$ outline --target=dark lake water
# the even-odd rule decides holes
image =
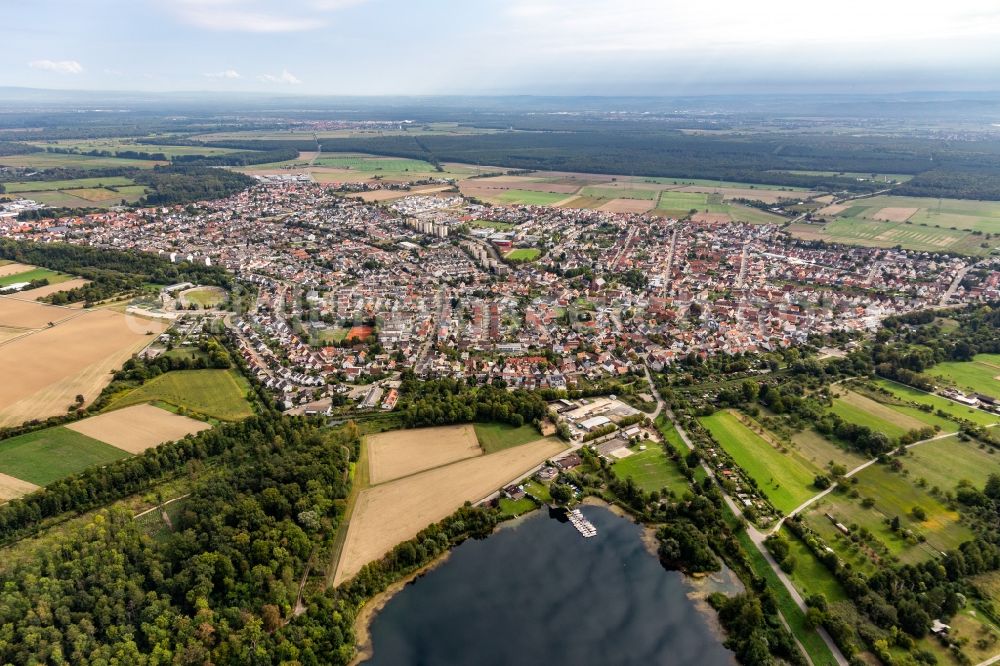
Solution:
[[[482,541],[468,541],[456,548],[448,560],[399,592],[375,618],[371,628],[374,656],[365,666],[476,666],[528,664],[594,666],[669,664],[673,666],[732,666],[736,661],[687,594],[691,590],[680,573],[665,571],[641,541],[642,528],[602,507],[588,506],[581,510],[599,530],[595,538],[585,539],[569,524],[550,518],[544,509]]]

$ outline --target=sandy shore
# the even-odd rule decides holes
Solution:
[[[447,561],[452,551],[448,549],[437,558],[405,577],[391,584],[384,590],[367,601],[357,614],[354,621],[354,627],[356,647],[356,654],[349,666],[356,666],[371,658],[373,654],[373,647],[370,629],[375,617],[388,603],[392,598],[409,584]]]

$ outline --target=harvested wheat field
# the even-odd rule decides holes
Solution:
[[[37,267],[18,263],[10,263],[6,264],[0,265],[0,277],[4,277],[32,270]]]
[[[349,521],[345,542],[334,578],[334,586],[353,576],[366,564],[383,556],[398,544],[413,537],[426,527],[449,516],[466,501],[479,501],[504,485],[518,479],[542,462],[565,449],[563,442],[552,439],[543,439],[488,455],[466,459],[366,489],[361,491]]]
[[[717,224],[718,223],[727,223],[732,221],[732,217],[727,213],[715,213],[699,212],[692,215],[690,219],[694,222],[699,223]]]
[[[823,207],[816,211],[818,215],[827,215],[834,216],[839,214],[846,210],[849,206],[845,204],[831,204]]]
[[[33,491],[39,488],[36,485],[8,475],[0,473],[0,502],[3,502],[20,497]]]
[[[88,401],[93,400],[110,380],[112,371],[120,368],[123,362],[146,346],[167,327],[165,323],[122,314],[109,310],[76,311],[5,299],[0,304],[0,314],[10,305],[49,309],[68,314],[69,318],[54,325],[18,338],[0,346],[0,366],[4,371],[4,381],[0,385],[0,426],[13,425],[64,413],[79,393]]]
[[[918,212],[919,208],[893,207],[886,207],[881,209],[873,215],[873,219],[894,222],[904,222]]]
[[[484,455],[471,424],[459,425],[387,432],[368,436],[367,441],[371,484],[375,485],[467,458]]]
[[[616,213],[643,213],[652,209],[654,205],[654,201],[650,200],[616,198],[610,200],[597,208],[597,210]]]
[[[50,323],[57,324],[81,313],[72,309],[42,304],[12,296],[2,296],[0,300],[0,326],[25,329],[42,329],[48,327]]]
[[[65,427],[133,454],[138,454],[165,442],[178,440],[189,434],[197,433],[210,428],[209,424],[183,416],[146,404],[128,407],[85,419],[66,425]]]
[[[22,291],[17,293],[16,298],[20,299],[33,301],[52,294],[84,286],[91,281],[81,278],[75,278],[60,283],[48,285],[34,289]]]

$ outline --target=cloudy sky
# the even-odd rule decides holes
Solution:
[[[262,91],[304,94],[471,94],[484,93],[665,95],[761,91],[1000,90],[1000,3],[996,0],[952,0],[942,3],[902,0],[738,0],[360,0],[0,0],[5,25],[0,52],[0,85],[121,90],[203,90]]]

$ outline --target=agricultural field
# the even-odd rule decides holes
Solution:
[[[900,459],[911,480],[919,484],[922,479],[928,488],[938,487],[941,491],[953,490],[962,481],[969,481],[975,488],[982,489],[990,474],[1000,474],[1000,455],[996,454],[992,448],[984,447],[974,441],[962,441],[956,436],[925,443],[910,449],[905,457]],[[948,461],[945,466],[941,461]]]
[[[357,171],[375,174],[411,172],[435,172],[434,165],[424,161],[402,158],[373,156],[361,154],[331,154],[331,156],[320,156],[313,162],[314,166]]]
[[[108,406],[107,411],[144,403],[165,404],[176,410],[183,410],[223,421],[235,421],[251,416],[253,412],[246,398],[249,387],[244,378],[235,370],[205,369],[175,371],[158,376],[139,387],[114,398]]]
[[[854,532],[863,528],[888,549],[888,554],[908,563],[923,561],[955,547],[972,537],[972,531],[959,522],[959,513],[950,509],[917,485],[913,474],[907,475],[891,471],[886,465],[874,465],[857,474],[858,483],[850,487],[859,494],[855,499],[839,491],[828,495],[809,508],[805,514],[806,522],[821,535],[838,554],[854,565],[870,571],[874,570],[883,555],[866,545],[859,547],[838,532],[825,514],[830,514]],[[900,518],[901,532],[911,530],[915,536],[922,536],[927,540],[922,543],[916,538],[910,539],[892,530],[888,523],[894,517]],[[910,515],[913,507],[921,507],[926,513],[926,519],[921,521]],[[874,501],[873,507],[866,507],[861,503],[867,498]]]
[[[125,186],[136,184],[131,178],[110,176],[108,177],[84,178],[65,180],[6,182],[4,186],[8,194],[21,194],[52,190],[68,190],[88,188],[97,188]]]
[[[399,543],[413,537],[423,528],[446,517],[467,501],[477,502],[504,485],[520,478],[540,463],[566,449],[563,443],[553,439],[540,439],[533,442],[510,448],[491,454],[461,460],[360,490],[353,506],[333,580],[335,586],[352,577],[365,564],[382,556]]]
[[[884,433],[891,438],[898,438],[909,431],[937,425],[944,431],[957,431],[958,427],[955,423],[912,407],[900,405],[889,405],[852,391],[844,391],[835,399],[831,411],[846,421]]]
[[[760,489],[777,509],[787,514],[817,493],[812,483],[821,470],[792,450],[782,452],[748,427],[732,411],[718,411],[710,416],[700,418],[701,423],[741,468],[757,481]]]
[[[54,427],[26,434],[0,441],[0,473],[40,486],[45,485],[93,465],[105,464],[128,456],[128,452],[64,427]]]
[[[0,503],[17,498],[37,490],[39,486],[5,474],[0,473]]]
[[[976,392],[1000,398],[1000,354],[978,354],[971,361],[963,362],[949,362],[939,363],[926,372],[966,392]]]
[[[546,206],[553,205],[568,198],[568,195],[560,193],[543,192],[520,189],[510,189],[491,197],[495,202],[507,204],[535,205]]]
[[[818,468],[827,468],[831,463],[843,466],[849,470],[853,469],[867,461],[863,457],[847,449],[837,445],[812,428],[795,433],[790,438],[796,452]]]
[[[784,217],[754,208],[726,202],[722,193],[691,192],[672,190],[666,190],[660,193],[654,213],[675,218],[684,218],[690,214],[693,220],[707,222],[741,221],[756,224],[781,224],[786,221]],[[692,209],[697,212],[691,214]]]
[[[652,201],[657,198],[658,192],[654,189],[642,189],[625,187],[592,186],[581,189],[581,194],[589,197],[611,199],[635,199]]]
[[[679,497],[689,490],[690,486],[687,479],[681,472],[677,463],[667,457],[661,445],[656,442],[648,441],[646,451],[638,451],[637,447],[633,447],[633,454],[614,463],[611,468],[620,479],[633,479],[637,486],[645,492],[660,491],[664,488],[670,489]]]
[[[541,256],[541,251],[535,248],[518,248],[510,251],[504,255],[506,259],[517,261],[533,261]]]
[[[0,288],[19,283],[44,279],[48,280],[49,284],[55,284],[69,280],[73,277],[72,276],[42,268],[33,268],[23,272],[10,274],[0,277]]]
[[[77,150],[81,152],[88,152],[93,150],[114,152],[129,151],[164,154],[168,159],[176,156],[197,155],[211,156],[227,154],[240,151],[235,149],[207,146],[163,145],[144,143],[142,138],[106,138],[102,139],[79,139],[38,142],[32,143],[42,148],[53,147]]]
[[[7,192],[52,206],[85,207],[117,205],[123,200],[134,202],[146,194],[148,188],[136,184],[131,178],[110,176],[66,180],[9,182],[4,184]]]
[[[158,165],[164,165],[168,162],[149,160],[89,156],[85,155],[38,152],[27,154],[4,156],[0,156],[0,166],[46,169],[60,167],[66,167],[82,169],[125,167],[147,169],[151,169]]]
[[[128,407],[77,421],[64,426],[70,430],[111,445],[132,454],[138,454],[165,442],[178,440],[187,435],[196,433],[211,428],[209,424],[148,405],[143,404]]]
[[[93,400],[111,379],[109,372],[148,344],[167,327],[163,322],[147,320],[107,309],[81,310],[50,306],[12,298],[0,298],[0,326],[23,329],[25,334],[0,346],[0,365],[4,370],[4,381],[0,383],[0,425],[16,425],[26,421],[65,413],[78,394],[87,401]]]
[[[483,455],[484,451],[477,437],[480,425],[463,424],[451,426],[391,431],[367,436],[369,475],[371,485],[376,485],[464,459]],[[530,442],[539,438],[536,430]]]
[[[60,280],[54,283],[51,279],[49,285],[19,292],[15,295],[18,299],[35,300],[45,297],[58,292],[71,290],[88,284],[91,281],[81,278],[73,278],[66,280]]]
[[[476,437],[485,454],[491,454],[509,448],[538,440],[541,436],[536,428],[532,425],[528,424],[518,427],[503,423],[475,423],[474,428]]]
[[[992,414],[983,410],[966,406],[939,395],[929,393],[889,380],[879,379],[874,383],[881,388],[888,391],[900,400],[929,406],[933,408],[935,412],[941,411],[955,418],[967,420],[979,425],[987,426],[1000,423],[1000,415]]]

